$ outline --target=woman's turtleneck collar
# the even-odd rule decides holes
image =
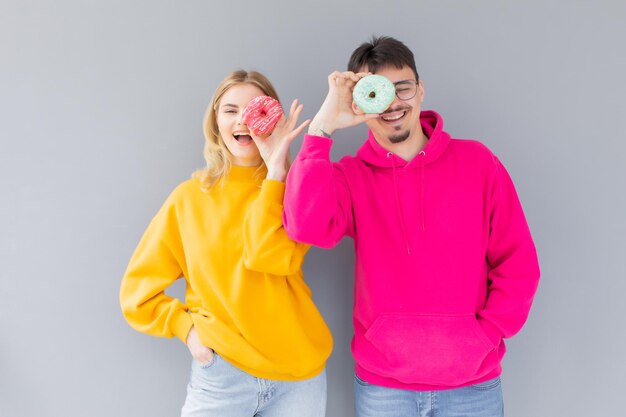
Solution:
[[[267,169],[265,165],[259,166],[243,166],[231,165],[230,169],[226,177],[226,181],[239,182],[261,182],[266,177],[267,173]]]

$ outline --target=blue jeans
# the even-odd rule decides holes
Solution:
[[[291,417],[295,416],[308,417],[324,417],[326,408],[326,370],[312,378],[301,381],[280,381],[257,378],[233,366],[216,353],[212,361],[206,364],[200,364],[194,358],[192,365],[190,381],[187,387],[187,396],[181,413],[181,417]]]
[[[365,382],[355,375],[355,397],[356,417],[504,417],[501,383],[500,377],[467,387],[437,391],[416,391],[396,389],[378,386]]]

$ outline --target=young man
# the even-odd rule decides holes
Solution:
[[[536,251],[514,185],[502,164],[485,146],[475,141],[452,139],[443,129],[443,119],[434,111],[421,111],[425,88],[416,71],[413,53],[400,41],[382,36],[360,46],[351,56],[347,72],[333,72],[329,77],[329,93],[312,123],[288,176],[283,220],[288,233],[293,239],[326,248],[334,247],[346,234],[354,239],[356,252],[352,350],[356,363],[355,389],[357,417],[370,417],[434,415],[442,416],[503,416],[503,406],[500,382],[501,360],[506,350],[503,340],[520,331],[527,317],[540,277]],[[351,92],[357,81],[369,73],[381,74],[396,85],[396,97],[389,108],[380,115],[363,115],[353,103]],[[336,164],[328,160],[334,131],[364,122],[369,126],[368,138],[354,157],[348,155]]]

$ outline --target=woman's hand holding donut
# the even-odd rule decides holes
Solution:
[[[213,350],[203,345],[199,339],[194,327],[192,327],[187,337],[186,343],[189,350],[194,359],[201,363],[206,363],[210,362],[213,358],[214,354]]]
[[[297,99],[292,102],[288,117],[282,116],[269,136],[257,136],[251,132],[251,136],[259,150],[260,154],[268,169],[267,178],[279,181],[284,181],[287,173],[286,163],[290,145],[295,138],[300,134],[310,121],[309,119],[296,127],[298,120],[303,108],[303,104],[299,104]]]
[[[311,123],[309,129],[309,134],[321,136],[330,136],[335,130],[348,127],[353,126],[378,117],[378,114],[360,114],[356,113],[353,104],[352,90],[357,82],[362,78],[369,74],[364,72],[356,73],[350,71],[342,72],[336,71],[329,75],[328,80],[329,90],[326,98],[318,112]]]

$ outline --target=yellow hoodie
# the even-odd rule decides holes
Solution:
[[[177,187],[150,223],[132,257],[121,284],[120,299],[123,314],[133,329],[153,335],[165,337],[177,336],[185,343],[189,330],[194,326],[202,343],[242,370],[260,378],[283,380],[300,380],[312,377],[322,371],[332,349],[332,335],[312,300],[311,292],[303,278],[301,267],[308,246],[290,241],[282,225],[284,183],[256,178],[257,168],[232,166],[229,176],[206,193],[202,192],[198,179],[188,180]],[[186,279],[185,303],[164,294],[164,290],[177,279]]]

